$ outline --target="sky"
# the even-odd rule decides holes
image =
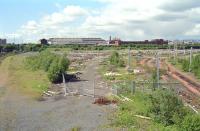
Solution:
[[[0,0],[0,38],[7,38],[9,42],[35,42],[42,38],[61,37],[100,37],[107,40],[110,36],[122,39],[123,40],[142,40],[160,38],[168,39],[172,40],[177,39],[200,39],[200,0]]]

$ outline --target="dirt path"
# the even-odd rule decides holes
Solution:
[[[69,131],[75,127],[80,127],[81,131],[107,130],[106,129],[102,129],[104,125],[108,123],[107,117],[109,113],[112,109],[111,105],[107,106],[100,106],[92,104],[95,99],[91,97],[79,96],[68,96],[64,98],[57,100],[53,98],[46,101],[39,102],[32,99],[22,94],[16,90],[9,87],[5,91],[0,100],[0,131],[60,131]],[[81,77],[84,81],[75,82],[68,84],[72,88],[81,88],[91,90],[93,89],[93,85],[94,79],[98,79],[98,75],[94,75],[98,62],[92,60],[84,71]],[[106,89],[103,93],[110,92]],[[0,86],[0,90],[1,89],[5,88]]]

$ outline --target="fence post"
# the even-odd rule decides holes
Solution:
[[[132,86],[131,91],[132,95],[135,93],[136,85],[135,81],[133,81],[132,80],[131,85],[132,83],[131,88]]]
[[[160,64],[159,53],[158,51],[156,57],[156,61],[157,75],[157,88],[159,88],[160,74],[159,70],[160,72]]]
[[[189,66],[189,72],[191,72],[192,59],[192,57],[193,53],[192,55],[193,51],[192,53],[193,49],[191,46],[190,52],[189,63],[190,61]]]

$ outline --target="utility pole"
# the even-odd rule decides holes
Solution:
[[[191,46],[190,53],[190,61],[189,68],[189,72],[191,72],[192,59],[192,57],[193,53],[192,55],[193,48]]]
[[[177,43],[174,43],[174,62],[176,62],[177,52]]]
[[[184,57],[186,54],[185,45],[184,48]]]
[[[130,56],[131,58],[130,54],[131,56],[130,52],[130,48],[129,46],[128,55],[128,70],[130,70],[130,64],[131,62],[130,61]]]
[[[174,44],[174,63],[176,59],[175,50],[175,42]]]
[[[94,93],[93,97],[95,98],[96,97],[95,92],[95,83],[96,85],[95,78],[95,74],[94,72],[94,76],[93,85],[93,93]]]
[[[159,72],[160,68],[160,63],[159,56],[159,52],[157,52],[156,56],[156,60],[157,74],[157,86],[159,89],[160,85],[159,87],[160,74]]]

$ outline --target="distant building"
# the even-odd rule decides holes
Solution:
[[[109,43],[110,45],[114,45],[119,46],[120,45],[135,44],[150,44],[163,45],[168,44],[168,41],[161,39],[156,39],[149,41],[150,40],[140,41],[123,41],[119,39],[113,39],[115,40],[110,40]]]
[[[99,38],[51,38],[48,40],[49,44],[55,44],[60,45],[71,44],[86,45],[104,45],[108,43],[103,39]]]
[[[0,39],[0,45],[3,45],[7,44],[7,40],[5,39]]]
[[[150,43],[160,45],[168,44],[168,41],[166,41],[163,39],[152,39],[154,40],[150,41]]]
[[[41,39],[40,42],[42,45],[48,45],[48,40],[46,39]]]

